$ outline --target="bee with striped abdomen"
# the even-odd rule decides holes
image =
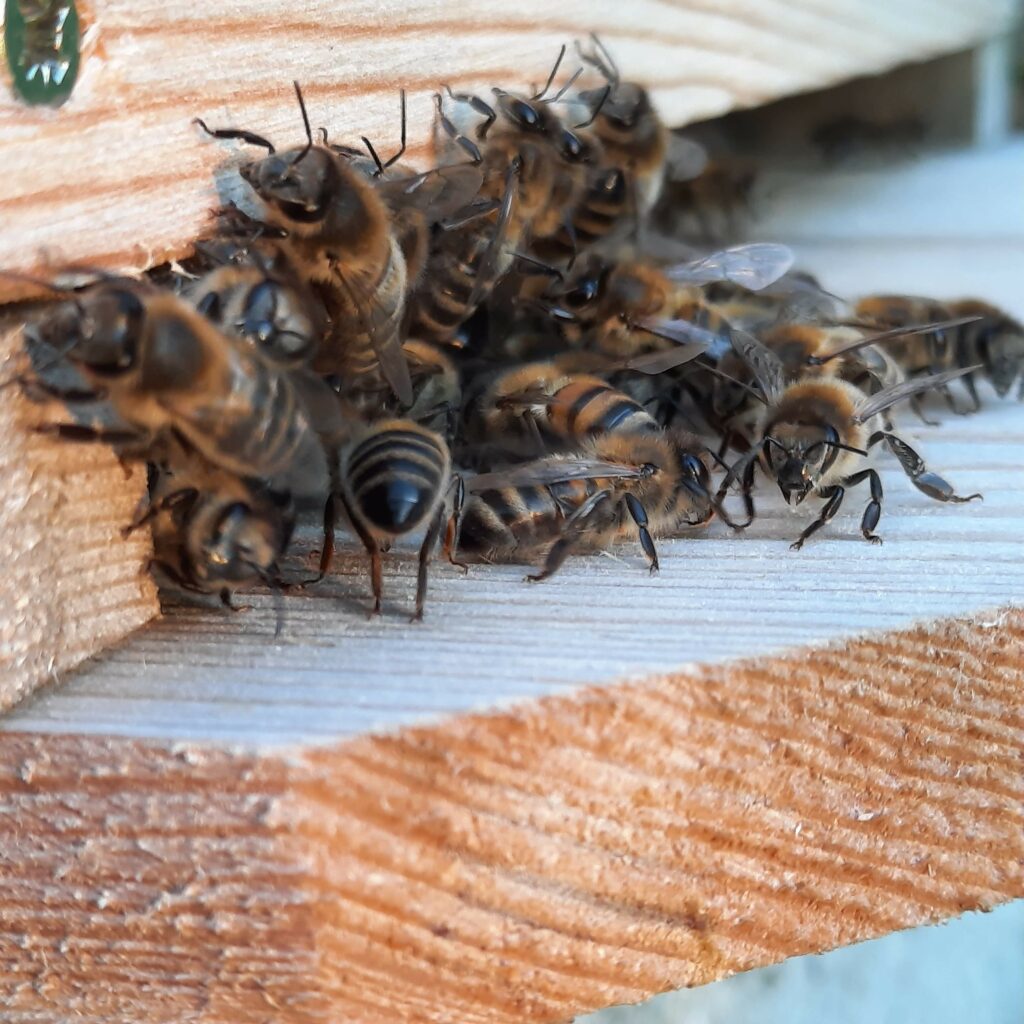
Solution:
[[[717,496],[721,499],[734,479],[743,480],[749,515],[754,514],[749,491],[757,466],[776,482],[788,505],[797,506],[813,493],[826,501],[818,517],[805,529],[791,546],[795,550],[837,514],[848,488],[867,480],[871,496],[860,523],[863,537],[873,543],[881,543],[874,531],[880,518],[883,494],[881,480],[875,468],[859,468],[871,448],[882,442],[894,454],[913,485],[933,499],[946,502],[967,502],[981,495],[959,496],[947,481],[928,470],[923,460],[908,444],[892,432],[882,414],[898,401],[946,384],[970,370],[956,370],[903,381],[870,394],[838,376],[811,374],[791,378],[778,355],[751,335],[735,331],[733,343],[760,387],[766,401],[747,438],[749,449],[730,470]]]
[[[374,599],[373,614],[380,614],[383,592],[381,546],[426,526],[426,533],[419,552],[416,598],[414,620],[422,619],[427,586],[427,567],[445,521],[445,503],[452,479],[450,454],[447,446],[440,435],[408,419],[388,419],[371,424],[353,440],[342,456],[342,498],[350,521],[370,557],[372,587]],[[456,490],[461,486],[461,479],[455,477]]]
[[[458,548],[491,561],[523,562],[545,553],[542,571],[526,578],[534,582],[553,576],[571,553],[606,550],[614,541],[636,534],[653,573],[660,567],[653,537],[668,536],[708,522],[716,512],[704,447],[697,439],[665,432],[598,434],[574,451],[547,456],[508,469],[474,476],[467,481],[467,498],[457,528]]]

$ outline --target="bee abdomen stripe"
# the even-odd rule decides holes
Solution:
[[[349,486],[353,494],[358,494],[381,480],[398,477],[410,478],[424,485],[424,489],[435,489],[440,482],[441,474],[433,467],[409,459],[394,458],[385,460],[376,460],[362,465],[349,477]]]

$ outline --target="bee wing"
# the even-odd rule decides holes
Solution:
[[[904,399],[942,386],[954,380],[981,369],[981,364],[914,378],[903,381],[866,398],[857,404],[853,417],[854,422],[861,424],[900,401]]]
[[[682,182],[691,180],[699,176],[706,168],[710,157],[704,146],[694,140],[684,136],[674,135],[671,140],[668,156],[669,180]]]
[[[476,475],[466,483],[470,493],[512,487],[543,485],[576,480],[622,478],[638,478],[645,475],[640,466],[583,458],[577,459],[540,460],[503,470]]]
[[[631,370],[649,375],[655,375],[668,371],[693,360],[708,351],[708,346],[704,343],[699,343],[682,344],[675,348],[650,353],[630,359],[618,365],[615,369]]]
[[[430,223],[437,223],[466,208],[478,196],[484,175],[478,166],[470,163],[459,163],[435,168],[414,176],[383,181],[376,187],[389,207],[395,209],[411,207],[424,213]]]
[[[929,323],[896,328],[878,333],[866,335],[843,346],[829,351],[826,355],[813,357],[808,360],[812,365],[820,365],[875,344],[899,337],[930,333],[960,326],[982,318],[971,316]]]
[[[368,306],[339,271],[335,279],[348,293],[353,306],[357,310],[366,328],[371,344],[378,359],[381,372],[392,388],[402,405],[407,408],[413,404],[414,396],[410,372],[399,332],[392,330],[386,322],[388,313],[372,304]]]
[[[505,188],[491,240],[478,268],[474,287],[467,304],[470,310],[475,309],[493,283],[493,279],[497,276],[497,268],[515,205],[519,172],[519,163],[513,160],[506,175]]]
[[[691,262],[669,267],[663,272],[669,279],[678,283],[705,284],[720,281],[729,281],[753,291],[758,291],[772,284],[790,270],[795,258],[791,249],[784,245],[771,243],[751,243],[725,249]]]
[[[785,372],[783,364],[775,353],[753,336],[743,331],[735,330],[732,337],[733,348],[749,368],[769,404],[774,403],[782,394],[785,384]]]
[[[652,335],[684,346],[697,345],[714,357],[721,357],[729,347],[729,335],[716,332],[685,319],[646,318],[637,322],[635,326]]]

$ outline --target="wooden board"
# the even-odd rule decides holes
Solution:
[[[398,141],[397,89],[409,89],[411,157],[423,161],[433,119],[431,96],[442,81],[461,88],[521,87],[544,79],[561,43],[597,30],[613,51],[624,75],[650,84],[664,118],[674,125],[969,46],[1006,29],[1018,8],[1017,0],[931,0],[832,0],[821,2],[706,3],[699,0],[643,0],[625,5],[608,0],[567,0],[556,7],[533,0],[509,8],[496,0],[392,4],[385,11],[369,0],[340,5],[319,0],[297,7],[282,0],[211,0],[201,14],[156,0],[97,0],[82,6],[85,57],[74,95],[60,110],[27,108],[6,92],[0,99],[0,166],[4,171],[0,267],[29,269],[72,259],[96,265],[140,268],[182,251],[209,223],[209,209],[237,190],[238,145],[213,145],[190,122],[198,115],[217,125],[246,125],[286,144],[301,138],[301,124],[289,82],[301,79],[314,124],[328,126],[334,138],[355,142],[366,133],[385,151]]]
[[[961,913],[1024,895],[1024,615],[1018,612],[887,635],[833,649],[677,674],[339,745],[254,755],[218,746],[75,736],[6,735],[0,750],[0,998],[7,1024],[125,1024],[196,1021],[206,1024],[564,1022],[577,1013]]]
[[[12,705],[38,684],[55,680],[94,652],[118,640],[158,613],[155,586],[142,568],[150,549],[144,532],[126,542],[120,535],[120,526],[129,521],[146,487],[145,473],[137,467],[129,480],[111,452],[91,445],[74,451],[32,432],[35,425],[45,421],[44,411],[25,400],[15,387],[0,393],[0,544],[0,711]],[[9,318],[0,321],[0,381],[13,375],[18,362],[11,357],[17,334]]]

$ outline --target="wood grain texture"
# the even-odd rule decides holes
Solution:
[[[1000,903],[1024,892],[1024,613],[1007,612],[984,621],[948,623],[784,658],[762,659],[598,690],[317,750],[287,750],[258,758],[218,747],[67,736],[7,735],[0,748],[0,992],[8,1024],[82,1024],[305,1022],[559,1022],[585,1011]]]
[[[256,748],[301,741],[322,742],[497,706],[593,684],[789,649],[1012,604],[1024,607],[1024,472],[1024,407],[1012,401],[999,403],[986,388],[984,412],[927,429],[901,419],[902,430],[934,467],[965,493],[982,491],[985,501],[945,507],[914,490],[892,458],[877,460],[885,490],[881,548],[863,543],[857,528],[866,495],[852,491],[841,515],[798,554],[787,547],[812,516],[809,508],[797,515],[766,487],[759,489],[759,519],[739,537],[718,523],[685,539],[659,542],[662,572],[652,579],[636,545],[624,544],[608,555],[573,559],[549,583],[527,586],[521,566],[477,566],[466,577],[441,561],[435,563],[425,623],[409,624],[415,573],[415,549],[396,550],[385,561],[385,616],[370,621],[367,562],[351,541],[324,584],[286,598],[283,632],[275,637],[276,610],[269,594],[246,595],[251,611],[230,615],[221,608],[170,607],[166,618],[84,667],[62,686],[47,690],[0,721],[0,729],[85,732],[233,742]],[[304,535],[306,551],[319,540],[312,530]]]
[[[83,445],[74,450],[32,432],[32,427],[46,420],[42,412],[22,397],[15,387],[0,393],[0,525],[0,711],[22,699],[37,684],[60,677],[90,655],[115,642],[159,612],[152,580],[140,571],[150,547],[143,533],[125,543],[118,532],[130,519],[146,487],[145,473],[137,468],[129,480],[109,449]],[[0,380],[13,376],[16,360],[11,358],[18,334],[8,319],[0,322]]]
[[[441,81],[465,88],[516,87],[543,80],[560,44],[594,30],[612,47],[624,75],[651,84],[662,115],[674,125],[972,45],[1007,28],[1018,9],[1017,0],[898,0],[715,2],[704,0],[640,0],[626,5],[607,0],[568,0],[555,6],[529,0],[510,8],[493,0],[449,0],[381,5],[365,0],[340,5],[318,0],[297,7],[282,0],[210,0],[198,16],[192,9],[155,0],[94,0],[81,4],[85,54],[78,83],[70,101],[56,112],[17,104],[9,88],[0,99],[0,168],[4,170],[0,267],[30,269],[69,260],[136,269],[182,251],[209,223],[209,210],[238,186],[229,166],[238,160],[238,146],[210,144],[190,122],[197,115],[219,125],[244,124],[285,143],[297,141],[302,130],[289,82],[301,79],[314,122],[349,142],[366,133],[386,150],[397,136],[397,89],[409,89],[412,156],[424,160],[432,123],[431,95]]]

